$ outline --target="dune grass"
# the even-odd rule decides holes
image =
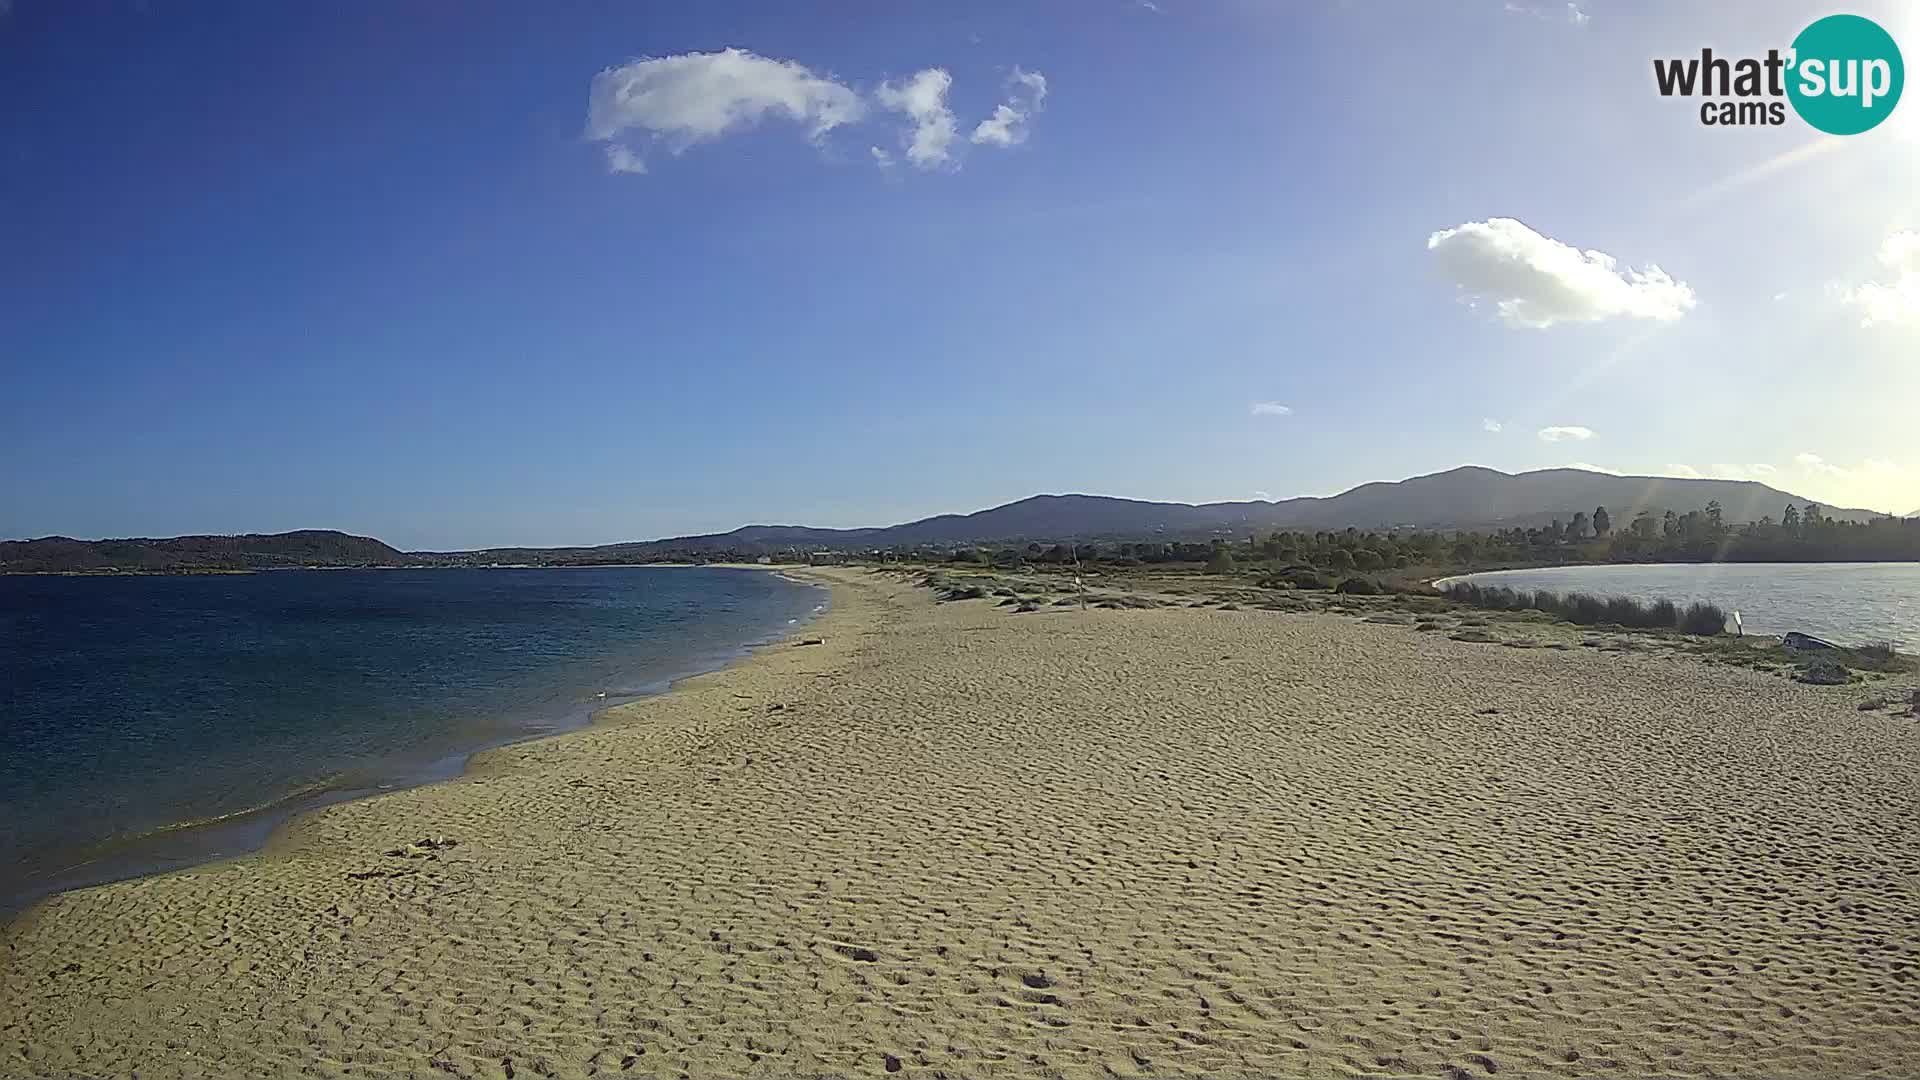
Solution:
[[[1517,590],[1503,586],[1486,586],[1460,581],[1441,590],[1451,600],[1469,606],[1498,611],[1539,611],[1579,625],[1613,625],[1641,629],[1678,629],[1687,634],[1710,636],[1724,633],[1727,617],[1724,610],[1712,604],[1695,603],[1683,608],[1665,599],[1646,603],[1624,596],[1601,597],[1579,592],[1560,594],[1545,590]]]

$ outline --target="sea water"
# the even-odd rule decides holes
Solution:
[[[346,798],[457,775],[473,750],[586,724],[594,710],[665,688],[674,679],[716,668],[810,617],[824,605],[825,591],[763,571],[687,567],[298,571],[196,576],[0,576],[0,914],[57,890],[191,864],[256,848],[290,814]]]

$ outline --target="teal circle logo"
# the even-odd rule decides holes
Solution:
[[[1832,135],[1853,135],[1872,129],[1889,116],[1899,101],[1905,80],[1901,53],[1890,35],[1874,21],[1852,14],[1825,16],[1806,27],[1794,40],[1787,92],[1794,109],[1810,126]]]

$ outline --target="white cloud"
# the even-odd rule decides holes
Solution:
[[[638,59],[596,74],[590,92],[586,135],[593,140],[612,143],[631,132],[664,142],[675,155],[693,145],[749,128],[770,116],[790,120],[804,127],[808,138],[816,142],[835,128],[858,121],[866,113],[865,103],[855,91],[796,62],[771,59],[733,47],[720,51]],[[609,167],[618,172],[644,172],[638,152],[630,149],[624,157],[608,149]]]
[[[1564,322],[1595,322],[1616,317],[1670,321],[1678,319],[1697,302],[1691,288],[1650,263],[1644,270],[1619,269],[1613,256],[1594,250],[1582,251],[1543,235],[1513,218],[1495,218],[1482,222],[1470,222],[1431,234],[1426,245],[1440,271],[1471,301],[1492,301],[1499,318],[1509,326],[1542,329]]]
[[[1774,465],[1763,463],[1740,464],[1736,463],[1712,463],[1703,469],[1684,463],[1668,463],[1660,474],[1683,478],[1705,478],[1731,480],[1749,480],[1766,482],[1778,472]]]
[[[1573,425],[1543,427],[1538,432],[1538,436],[1542,441],[1555,442],[1571,440],[1576,441],[1584,441],[1593,438],[1596,432],[1583,426]]]
[[[1867,327],[1883,324],[1920,323],[1920,232],[1900,231],[1889,235],[1882,244],[1877,258],[1886,270],[1884,281],[1869,281],[1856,286],[1839,288],[1839,294],[1843,302],[1861,309],[1860,326]]]
[[[1805,472],[1824,477],[1849,479],[1864,476],[1884,476],[1902,471],[1892,460],[1882,458],[1867,458],[1856,468],[1848,468],[1826,460],[1820,456],[1809,452],[1796,454],[1795,461]]]
[[[1272,494],[1264,490],[1256,490],[1252,493],[1256,499],[1270,501],[1272,498]]]
[[[954,144],[962,128],[947,101],[954,80],[946,68],[926,68],[903,80],[883,82],[867,96],[829,74],[819,73],[795,61],[774,59],[730,47],[721,51],[638,59],[602,71],[592,79],[585,135],[602,144],[610,172],[646,174],[648,147],[658,144],[676,156],[692,146],[750,129],[769,119],[794,122],[816,146],[835,130],[862,122],[879,111],[902,114],[911,122],[900,135],[901,155],[918,170],[955,168]],[[1015,67],[1007,82],[1007,100],[971,130],[972,142],[1008,148],[1026,141],[1049,92],[1045,76]],[[878,167],[887,170],[896,162],[895,152],[873,145],[869,152]]]
[[[1867,458],[1854,467],[1842,466],[1811,452],[1801,452],[1794,457],[1799,473],[1791,482],[1793,491],[1809,496],[1829,506],[1870,509],[1892,513],[1907,513],[1920,503],[1920,472],[1886,458]]]
[[[1843,476],[1847,474],[1847,470],[1839,466],[1827,462],[1818,455],[1808,452],[1804,452],[1796,455],[1794,460],[1802,469],[1813,473],[1834,476]]]
[[[1290,415],[1293,411],[1290,407],[1275,401],[1264,401],[1252,403],[1250,411],[1252,415],[1259,416],[1263,415],[1282,416]]]
[[[1587,462],[1577,461],[1561,466],[1554,466],[1560,468],[1568,468],[1619,476],[1625,474],[1618,470]]]
[[[1025,140],[1027,133],[1025,125],[1027,116],[1005,103],[997,106],[993,114],[978,124],[971,135],[971,141],[976,144],[989,144],[1003,147],[1015,145]]]
[[[1490,418],[1485,418],[1482,423],[1482,427],[1484,431],[1492,433],[1499,433],[1503,431],[1503,424],[1497,420]]]
[[[972,143],[1008,147],[1024,142],[1028,135],[1031,116],[1043,108],[1047,92],[1047,81],[1042,73],[1021,71],[1017,66],[1008,80],[1009,101],[996,107],[991,115],[976,126],[971,135]]]
[[[908,162],[921,169],[935,169],[949,166],[953,160],[948,148],[957,134],[957,122],[945,99],[953,79],[945,69],[929,68],[919,72],[901,84],[883,83],[876,92],[875,98],[884,108],[907,115],[913,125],[902,134],[902,142]]]
[[[645,174],[647,170],[644,161],[637,152],[622,144],[610,143],[605,148],[609,171],[619,173]]]
[[[1154,13],[1159,14],[1163,13],[1161,8],[1151,0],[1136,0],[1136,6]]]
[[[1508,15],[1527,16],[1543,20],[1563,21],[1577,28],[1584,29],[1592,18],[1575,3],[1567,1],[1562,8],[1546,8],[1508,0],[1504,5],[1504,10]]]

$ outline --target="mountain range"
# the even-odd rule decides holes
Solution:
[[[1641,511],[1685,513],[1718,501],[1729,523],[1780,517],[1786,507],[1811,501],[1754,481],[1625,476],[1574,469],[1552,469],[1510,474],[1474,465],[1399,481],[1364,484],[1333,496],[1198,504],[1158,502],[1079,494],[1039,495],[969,514],[946,514],[888,527],[833,529],[786,525],[750,525],[724,533],[587,547],[486,549],[469,552],[401,552],[377,540],[318,530],[268,535],[83,541],[60,537],[0,543],[0,571],[254,569],[294,566],[438,565],[450,563],[604,563],[727,554],[747,556],[799,549],[842,550],[1042,541],[1135,540],[1194,540],[1287,530],[1410,528],[1500,528],[1541,525],[1604,505],[1621,528]],[[1865,510],[1824,508],[1823,513],[1841,520],[1863,521],[1882,516]]]
[[[277,534],[84,541],[61,537],[0,543],[0,570],[20,572],[94,570],[260,569],[295,566],[429,565],[451,562],[568,563],[633,561],[723,553],[750,555],[802,548],[865,549],[1021,541],[1197,539],[1271,531],[1358,528],[1496,528],[1539,525],[1604,505],[1622,526],[1641,510],[1687,512],[1718,501],[1728,522],[1755,520],[1809,500],[1753,481],[1622,476],[1575,469],[1553,469],[1511,474],[1472,465],[1405,480],[1365,484],[1330,497],[1198,504],[1156,502],[1080,494],[1040,495],[969,514],[941,515],[889,527],[833,529],[786,525],[750,525],[724,533],[587,547],[486,549],[472,552],[402,552],[373,539],[322,530]],[[1830,517],[1863,521],[1879,515],[1863,510],[1831,509]]]
[[[1688,512],[1718,500],[1725,520],[1738,523],[1768,517],[1778,520],[1788,503],[1800,507],[1811,500],[1753,481],[1626,476],[1567,468],[1509,474],[1473,465],[1398,481],[1367,483],[1333,496],[1198,504],[1155,502],[1082,494],[1040,495],[969,514],[937,516],[884,528],[824,529],[801,526],[750,525],[730,532],[575,550],[611,552],[643,558],[661,551],[758,550],[812,545],[824,548],[873,548],[1044,540],[1195,539],[1279,530],[1413,528],[1499,528],[1542,525],[1602,506],[1623,526],[1641,510]],[[1822,509],[1827,516],[1862,522],[1883,515],[1858,509]]]

